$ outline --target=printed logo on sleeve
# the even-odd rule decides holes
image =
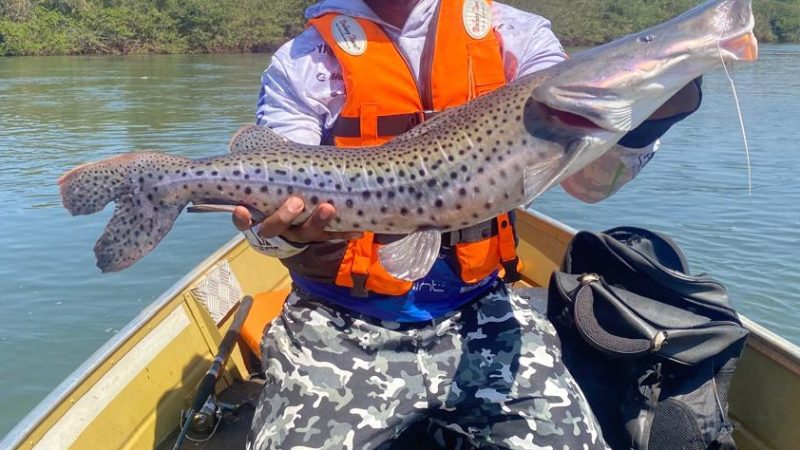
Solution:
[[[486,36],[492,28],[492,13],[490,5],[484,0],[465,0],[462,12],[463,23],[468,34],[475,39],[480,39]]]
[[[338,15],[332,22],[332,33],[337,44],[342,50],[351,55],[356,56],[362,55],[366,51],[367,45],[367,41],[365,31],[357,21],[351,17],[343,15]]]

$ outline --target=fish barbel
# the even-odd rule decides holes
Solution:
[[[264,127],[248,126],[239,131],[229,143],[230,154],[194,160],[156,152],[133,152],[74,168],[59,179],[63,205],[74,215],[95,213],[114,200],[117,208],[95,247],[98,267],[104,272],[126,269],[152,250],[170,230],[175,219],[188,204],[243,205],[270,215],[291,195],[302,196],[308,208],[297,220],[305,221],[315,206],[327,201],[336,207],[337,216],[329,226],[330,231],[363,231],[408,236],[382,248],[379,257],[389,273],[410,281],[425,275],[438,255],[442,233],[475,224],[527,203],[606,152],[628,131],[634,129],[691,80],[728,61],[757,59],[757,42],[752,32],[754,21],[749,0],[716,0],[705,3],[665,23],[584,52],[543,71],[520,78],[488,94],[446,112],[383,145],[359,150],[291,143]]]

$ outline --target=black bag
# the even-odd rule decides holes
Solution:
[[[580,232],[571,241],[560,272],[552,274],[548,295],[548,318],[554,323],[561,339],[564,362],[584,392],[600,424],[606,441],[614,449],[679,450],[736,449],[731,435],[732,425],[727,417],[729,385],[748,333],[730,304],[724,286],[707,275],[690,276],[686,259],[676,244],[668,237],[639,228],[623,227],[600,233]]]

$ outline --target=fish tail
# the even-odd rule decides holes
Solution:
[[[58,181],[63,204],[73,215],[85,215],[100,211],[113,200],[116,204],[114,212],[104,231],[94,247],[98,267],[104,272],[118,271],[129,267],[151,251],[169,231],[177,217],[189,201],[175,194],[159,192],[158,182],[166,176],[171,168],[186,166],[190,159],[149,152],[126,154],[79,166],[64,174]]]

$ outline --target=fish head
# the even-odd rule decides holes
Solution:
[[[667,22],[581,53],[553,67],[550,76],[533,90],[532,98],[557,111],[578,116],[607,131],[624,133],[637,127],[683,87],[700,75],[731,61],[754,61],[758,54],[757,40],[753,34],[754,21],[750,0],[714,0],[705,3]]]

